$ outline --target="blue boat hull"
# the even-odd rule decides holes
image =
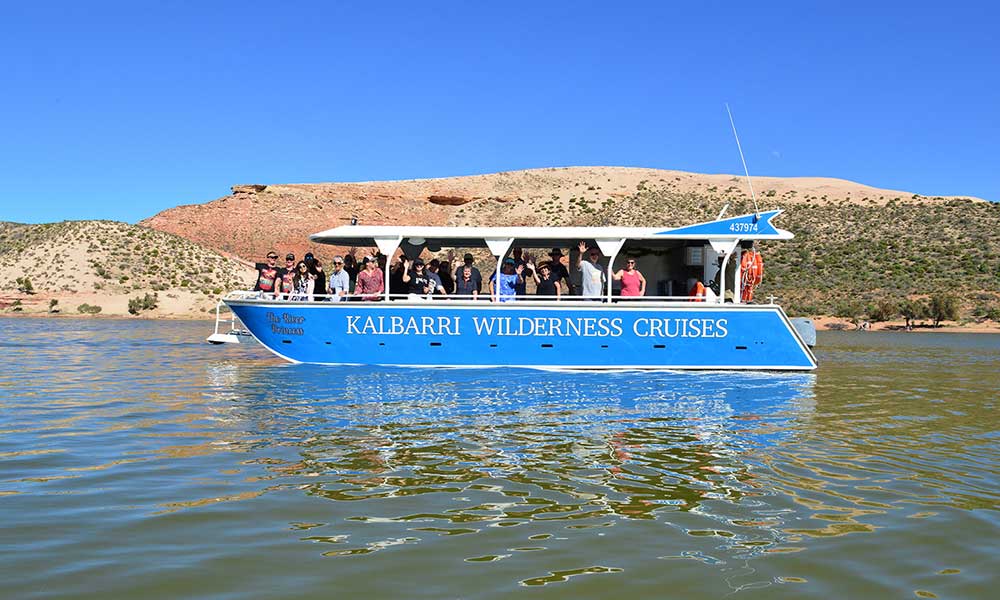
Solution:
[[[810,370],[816,368],[816,361],[779,306],[718,305],[660,306],[589,305],[585,303],[515,304],[499,305],[473,302],[437,301],[422,303],[376,303],[280,302],[256,300],[225,300],[228,305],[259,342],[281,358],[298,363],[473,367],[503,366],[564,369],[707,369]]]

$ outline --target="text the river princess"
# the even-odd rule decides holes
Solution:
[[[777,303],[752,304],[752,288],[760,279],[762,264],[752,247],[755,240],[790,240],[793,235],[770,224],[780,210],[675,228],[483,227],[408,227],[347,225],[312,235],[313,242],[343,246],[375,246],[388,258],[400,250],[403,263],[395,283],[386,269],[377,294],[347,296],[346,301],[329,302],[320,291],[308,298],[232,291],[223,300],[263,346],[286,360],[303,363],[473,367],[505,366],[562,369],[707,369],[810,370],[816,367],[808,324],[792,322]],[[460,268],[455,276],[466,280],[448,286],[470,293],[441,295],[431,294],[442,278],[419,258],[423,251],[438,252],[443,248],[488,248],[496,263],[489,282],[479,281],[491,291],[479,294],[470,270]],[[554,261],[537,266],[521,259],[520,249],[553,250]],[[538,290],[556,291],[546,295],[525,295],[525,280],[534,279]],[[562,248],[570,248],[568,265],[558,260]],[[569,293],[564,293],[560,278],[567,278]]]

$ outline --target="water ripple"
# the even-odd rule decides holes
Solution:
[[[828,597],[834,589],[868,597],[916,593],[976,597],[992,572],[989,556],[996,556],[998,491],[996,408],[1000,344],[988,337],[823,335],[819,375],[639,373],[541,373],[527,370],[339,369],[280,364],[256,347],[217,348],[204,345],[205,324],[98,320],[0,319],[0,336],[8,367],[0,375],[0,505],[5,512],[3,532],[20,550],[0,563],[0,571],[14,596],[176,596],[182,586],[209,595],[295,595],[325,597],[333,580],[344,595],[503,597],[531,588],[563,589],[576,595],[658,595],[666,582],[695,596],[774,594],[778,588],[796,596]],[[223,568],[230,576],[225,586],[215,580]],[[962,360],[940,361],[943,351]]]

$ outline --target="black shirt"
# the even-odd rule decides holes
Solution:
[[[550,272],[548,280],[540,276],[538,283],[537,282],[536,294],[544,296],[556,296],[557,292],[556,289],[558,285],[558,280],[553,277]]]
[[[427,293],[426,289],[430,284],[430,278],[424,273],[417,274],[416,272],[409,273],[410,279],[408,283],[408,293],[413,294],[418,294],[422,295]]]

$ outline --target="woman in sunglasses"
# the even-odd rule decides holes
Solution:
[[[621,296],[626,297],[635,297],[644,296],[646,287],[646,281],[643,275],[636,268],[636,259],[629,256],[626,260],[625,268],[618,271],[612,275],[615,281],[621,281]]]
[[[309,271],[308,265],[303,261],[299,261],[296,266],[293,282],[293,292],[289,300],[298,301],[311,301],[313,297],[315,280],[313,276]]]

